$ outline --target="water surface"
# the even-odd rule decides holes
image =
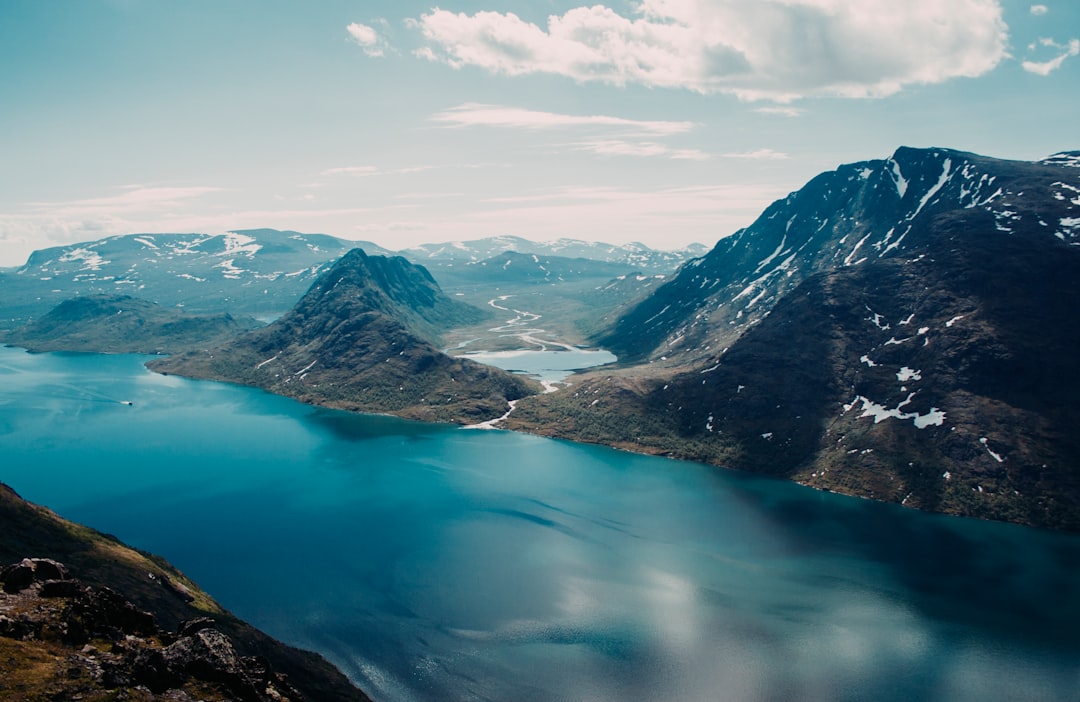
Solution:
[[[615,362],[618,358],[609,351],[598,349],[558,348],[540,350],[530,349],[470,352],[461,354],[462,357],[517,373],[521,373],[548,383],[560,383],[577,371]]]
[[[171,560],[235,613],[285,641],[320,651],[380,700],[1076,700],[1080,684],[1080,538],[1017,527],[930,515],[712,468],[498,431],[484,432],[321,410],[252,389],[151,374],[138,356],[44,355],[0,348],[0,477],[25,497]]]

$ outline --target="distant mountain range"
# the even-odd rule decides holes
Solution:
[[[626,360],[650,364],[584,380],[568,391],[524,401],[506,423],[513,428],[667,454],[791,478],[813,486],[945,512],[1080,530],[1080,370],[1074,360],[1080,340],[1074,309],[1080,293],[1080,152],[1064,153],[1038,163],[1003,161],[950,150],[901,148],[889,159],[848,165],[815,178],[801,190],[770,206],[753,225],[727,238],[609,326],[599,340]]]
[[[0,276],[5,293],[4,315],[22,319],[43,314],[58,303],[76,295],[109,295],[126,294],[144,298],[166,306],[182,306],[191,311],[243,314],[277,314],[293,305],[330,263],[358,244],[376,253],[383,252],[373,244],[348,242],[329,236],[261,229],[220,234],[153,234],[118,236],[86,243],[35,251],[24,266]]]
[[[374,243],[349,241],[326,235],[256,228],[221,234],[141,234],[120,236],[37,251],[20,268],[0,273],[0,287],[4,292],[0,327],[13,327],[46,313],[57,304],[76,295],[133,295],[167,306],[180,306],[193,312],[275,317],[291,307],[334,261],[353,248],[361,248],[370,255],[396,255]],[[589,259],[590,273],[607,270],[623,273],[633,270],[670,273],[692,257],[707,252],[705,246],[695,245],[679,251],[657,251],[636,243],[622,246],[563,240],[542,245],[515,237],[496,237],[452,244],[429,245],[402,252],[406,258],[434,269],[441,277],[452,270],[456,281],[484,283],[485,268],[462,268],[464,263],[477,263],[508,252],[535,254],[550,257]],[[482,280],[473,282],[469,273],[477,273]]]
[[[310,403],[357,411],[384,412],[415,419],[474,423],[499,417],[507,411],[510,403],[539,389],[532,382],[499,369],[443,354],[432,344],[441,330],[478,321],[486,313],[447,297],[424,268],[399,257],[370,256],[354,248],[324,273],[294,308],[267,327],[246,334],[231,342],[207,351],[187,353],[148,364],[154,371],[249,384]]]
[[[623,271],[630,270],[670,273],[689,260],[707,253],[709,248],[700,244],[693,244],[678,250],[657,250],[639,243],[616,245],[565,238],[547,242],[536,242],[513,236],[500,236],[460,242],[429,244],[403,250],[399,253],[413,261],[432,268],[459,266],[494,259],[508,252],[566,259],[585,259],[618,265]]]

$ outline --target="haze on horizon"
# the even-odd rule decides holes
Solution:
[[[591,6],[578,0],[452,0],[448,3],[332,0],[311,5],[289,3],[131,0],[7,1],[0,8],[0,154],[0,266],[20,265],[34,249],[121,234],[149,232],[212,232],[262,227],[326,233],[400,249],[418,244],[507,234],[542,240],[566,237],[669,248],[715,241],[750,223],[769,203],[840,163],[887,157],[899,145],[944,147],[1030,161],[1079,146],[1076,126],[1080,111],[1080,4],[1067,0],[1034,4],[1009,0],[913,0],[899,5],[889,0],[611,0]]]

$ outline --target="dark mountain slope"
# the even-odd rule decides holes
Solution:
[[[977,206],[942,209],[911,227],[904,250],[846,265],[841,261],[791,287],[721,352],[709,352],[704,362],[663,379],[645,380],[613,375],[592,377],[568,391],[522,402],[506,426],[700,460],[793,479],[815,486],[949,513],[1080,530],[1080,370],[1074,362],[1080,331],[1073,322],[1080,295],[1080,253],[1072,220],[1080,170],[1044,164],[1005,164],[1023,190],[1002,190],[1002,209]]]
[[[132,549],[107,536],[65,520],[46,509],[24,501],[8,487],[0,483],[0,566],[20,563],[24,558],[51,559],[66,565],[67,574],[45,562],[28,581],[24,567],[3,570],[4,591],[0,596],[0,695],[5,699],[194,699],[174,692],[180,689],[208,700],[368,700],[339,672],[318,655],[285,646],[232,616],[164,560]],[[161,656],[163,646],[171,646],[167,659]]]
[[[91,295],[65,301],[44,316],[0,337],[0,341],[35,351],[68,351],[126,353],[168,353],[220,344],[257,325],[253,320],[238,321],[228,314],[200,316],[162,307],[152,302],[124,295],[115,296]]]
[[[508,402],[534,392],[531,382],[500,370],[443,354],[430,343],[436,331],[467,320],[475,321],[482,312],[446,298],[426,270],[399,258],[372,257],[354,249],[326,272],[292,310],[274,323],[209,352],[191,353],[150,363],[152,370],[253,385],[306,402],[356,411],[386,412],[417,419],[471,423],[498,417],[506,411]]]
[[[912,254],[935,233],[931,223],[941,213],[971,209],[993,213],[991,230],[1012,231],[1075,242],[1080,234],[1080,173],[1065,153],[1039,163],[1004,161],[946,149],[915,149],[902,147],[889,159],[849,164],[816,177],[798,191],[771,205],[751,226],[721,240],[707,256],[686,263],[677,276],[612,325],[597,341],[626,361],[667,358],[674,364],[701,362],[731,344],[745,329],[759,321],[783,295],[814,273],[859,265],[871,261]]]

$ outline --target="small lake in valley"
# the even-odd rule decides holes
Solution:
[[[288,643],[320,651],[378,700],[689,700],[1076,700],[1080,686],[1080,536],[932,515],[714,468],[500,431],[474,431],[314,408],[249,388],[156,375],[142,367],[146,357],[28,353],[4,347],[0,351],[0,478],[24,497],[170,560],[234,613]]]
[[[617,358],[613,353],[599,349],[570,349],[560,348],[556,350],[533,350],[527,349],[499,351],[471,352],[460,355],[462,357],[517,373],[524,374],[546,383],[561,383],[576,371],[616,362]]]

